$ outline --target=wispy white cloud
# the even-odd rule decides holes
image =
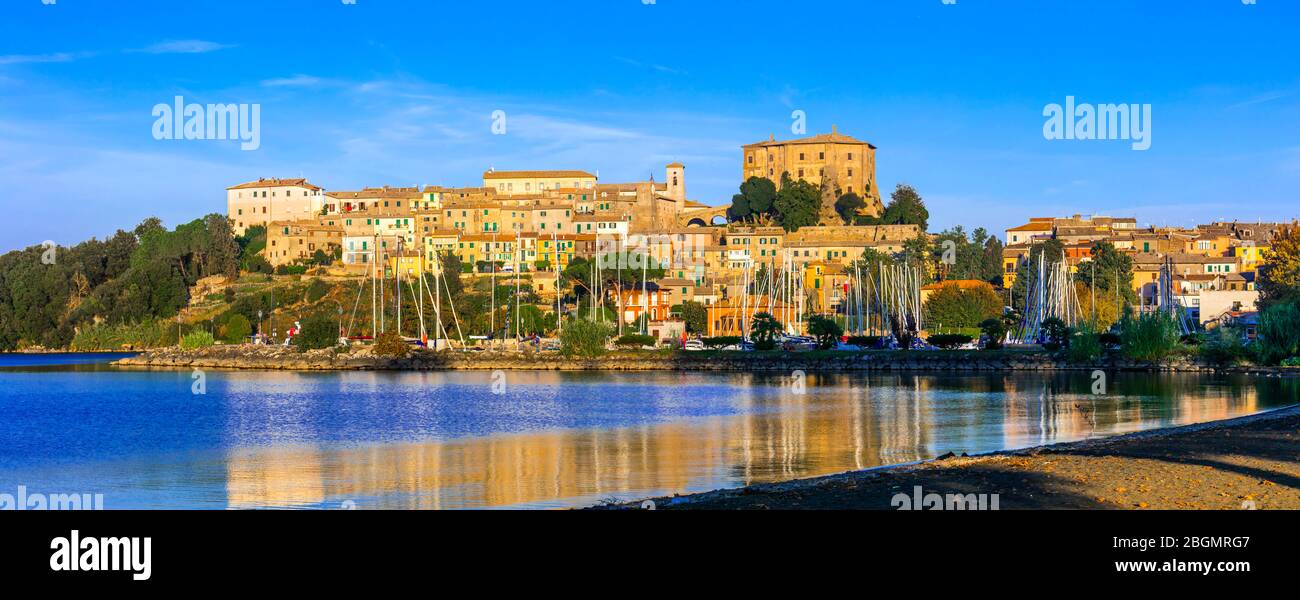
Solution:
[[[313,76],[302,74],[298,74],[290,77],[269,79],[261,81],[261,85],[267,87],[317,87],[326,84],[329,80]]]
[[[232,45],[202,40],[174,40],[162,42],[143,48],[138,49],[133,51],[154,54],[191,54],[206,53],[233,47]]]
[[[653,70],[662,73],[676,75],[683,75],[687,73],[679,69],[660,64],[649,63],[626,57],[616,56],[615,59],[626,64],[639,68]]]
[[[68,62],[93,55],[93,53],[87,52],[59,52],[57,53],[30,55],[4,55],[0,56],[0,65],[35,63],[55,63]]]
[[[1272,91],[1266,93],[1257,95],[1242,101],[1229,105],[1227,109],[1234,109],[1261,104],[1284,98],[1290,95],[1286,92],[1280,91]]]

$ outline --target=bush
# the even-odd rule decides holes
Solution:
[[[325,314],[314,314],[302,320],[300,330],[294,338],[293,344],[300,349],[305,350],[328,348],[337,345],[339,336],[338,325],[336,320]]]
[[[196,330],[187,334],[181,339],[180,344],[183,349],[190,350],[213,345],[215,341],[213,335],[209,332],[205,330]]]
[[[139,322],[133,322],[110,325],[106,323],[88,325],[80,328],[73,339],[70,348],[76,351],[116,351],[124,348],[141,349],[165,346],[175,343],[176,328],[174,323],[153,319],[149,319]]]
[[[615,343],[617,346],[626,347],[639,348],[643,346],[654,346],[657,341],[653,336],[633,333],[631,334],[626,334],[618,338]]]
[[[875,348],[880,347],[884,338],[883,336],[847,336],[846,344],[866,349]]]
[[[236,292],[233,286],[229,286],[225,288],[223,295],[224,295],[224,301],[229,304],[233,304],[236,299]]]
[[[1119,348],[1122,344],[1122,340],[1120,334],[1110,331],[1099,334],[1099,339],[1100,343],[1107,347]]]
[[[1051,317],[1042,321],[1041,328],[1046,341],[1043,345],[1050,350],[1054,350],[1068,346],[1071,340],[1071,335],[1073,331],[1063,320],[1055,317]]]
[[[330,291],[331,286],[323,280],[317,278],[313,278],[306,288],[306,297],[309,303],[315,303],[325,296]]]
[[[1288,358],[1280,362],[1280,366],[1285,367],[1300,367],[1300,356]]]
[[[739,344],[742,340],[742,338],[738,336],[719,336],[717,337],[706,337],[701,340],[705,347],[716,349]]]
[[[252,332],[251,324],[247,317],[241,314],[236,313],[229,316],[226,320],[224,325],[220,329],[223,341],[230,343],[241,343],[245,342]]]
[[[981,285],[969,288],[964,288],[953,282],[941,283],[938,289],[929,295],[924,307],[925,321],[929,323],[942,324],[945,329],[952,327],[975,327],[985,319],[994,318],[1001,314],[1004,308],[1004,301],[994,290],[991,285]]]
[[[760,312],[754,315],[751,327],[751,337],[753,341],[755,350],[762,351],[769,351],[776,348],[776,339],[783,329],[783,325],[768,312]]]
[[[373,352],[375,355],[401,358],[407,356],[410,350],[410,345],[405,342],[399,335],[393,332],[385,332],[378,335],[375,341]]]
[[[1265,309],[1259,318],[1258,337],[1260,360],[1267,364],[1277,364],[1286,359],[1300,355],[1300,306],[1295,300],[1275,304]]]
[[[964,344],[970,343],[973,339],[971,336],[963,334],[935,334],[928,337],[928,343],[940,348],[949,350],[954,349]]]
[[[1074,363],[1091,363],[1102,357],[1104,350],[1099,336],[1091,323],[1083,322],[1072,336],[1067,346],[1067,361]]]
[[[1231,326],[1223,325],[1207,332],[1203,341],[1198,347],[1198,352],[1202,358],[1214,364],[1221,365],[1232,365],[1243,361],[1249,357],[1249,349],[1245,344],[1244,337],[1239,329]]]
[[[604,353],[606,341],[612,332],[612,327],[603,323],[582,319],[575,319],[564,326],[561,335],[561,353],[566,356],[578,356],[588,358],[597,357]]]
[[[985,349],[992,350],[1001,348],[1004,340],[1008,332],[1008,327],[1006,321],[1002,318],[993,317],[982,321],[979,325],[981,331],[987,339]]]
[[[1124,354],[1132,359],[1147,362],[1157,362],[1171,355],[1178,349],[1179,331],[1173,317],[1164,312],[1152,312],[1135,317],[1125,316],[1120,323],[1120,337]]]
[[[819,315],[810,316],[808,329],[810,334],[816,338],[817,342],[817,348],[823,350],[827,350],[835,347],[843,334],[843,330],[840,324],[835,319],[826,317]]]
[[[246,257],[242,266],[247,272],[269,274],[273,273],[274,269],[266,259],[261,254],[253,254]]]
[[[679,315],[686,325],[687,333],[693,333],[700,334],[707,331],[708,318],[707,309],[702,303],[691,301],[686,301],[680,307]]]

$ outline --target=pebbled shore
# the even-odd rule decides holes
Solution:
[[[942,458],[911,465],[879,468],[823,477],[682,496],[654,498],[655,509],[735,510],[846,509],[895,510],[894,498],[900,494],[913,498],[930,494],[998,494],[999,509],[1300,509],[1300,405],[1236,419],[1136,433],[1108,438],[969,457]],[[593,507],[599,509],[634,509],[643,507],[642,502]]]
[[[885,351],[851,352],[765,353],[704,353],[612,352],[597,359],[567,358],[554,353],[534,354],[482,352],[477,353],[414,351],[406,359],[371,355],[367,347],[340,354],[331,349],[300,352],[293,348],[262,346],[215,346],[194,350],[173,348],[155,349],[113,363],[129,367],[283,370],[451,370],[656,371],[675,370],[737,372],[834,372],[857,371],[949,372],[1086,371],[1095,369],[1158,372],[1246,373],[1261,376],[1300,375],[1300,370],[1263,367],[1219,367],[1184,358],[1159,365],[1112,359],[1085,365],[1067,363],[1044,353],[958,351],[898,352]]]

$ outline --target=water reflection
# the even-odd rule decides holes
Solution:
[[[647,387],[658,389],[642,401],[669,410],[682,400],[681,385],[711,387],[713,394],[725,394],[723,413],[631,425],[552,429],[420,442],[393,442],[352,447],[308,443],[240,445],[226,451],[226,492],[230,507],[300,506],[336,507],[349,500],[364,508],[552,507],[591,504],[600,500],[702,490],[803,477],[930,458],[948,451],[971,453],[1067,441],[1162,426],[1226,418],[1294,402],[1296,382],[1160,375],[1116,376],[1108,395],[1093,395],[1089,376],[808,376],[808,394],[793,394],[782,378],[767,376],[712,376],[675,374],[578,376],[558,374],[520,374],[517,414],[545,413],[552,416],[573,409],[566,395],[594,390],[618,411],[630,408],[618,400]],[[455,385],[464,375],[438,375],[441,385]],[[266,442],[257,431],[235,435]],[[312,436],[298,431],[286,437],[299,440]],[[314,419],[288,418],[287,422],[310,422]]]

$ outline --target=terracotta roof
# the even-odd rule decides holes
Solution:
[[[1053,229],[1053,224],[1049,221],[1045,221],[1031,220],[1030,223],[1012,228],[1007,229],[1006,231],[1049,231]]]
[[[851,144],[865,144],[873,149],[877,148],[874,145],[834,131],[832,133],[826,134],[821,134],[808,137],[789,140],[775,140],[774,137],[768,140],[745,145],[744,148],[778,146],[790,144],[840,143]]]
[[[272,178],[270,179],[260,179],[255,182],[250,182],[241,184],[227,188],[228,190],[258,188],[281,187],[301,187],[316,191],[323,189],[310,183],[304,178],[298,178],[284,179]]]

